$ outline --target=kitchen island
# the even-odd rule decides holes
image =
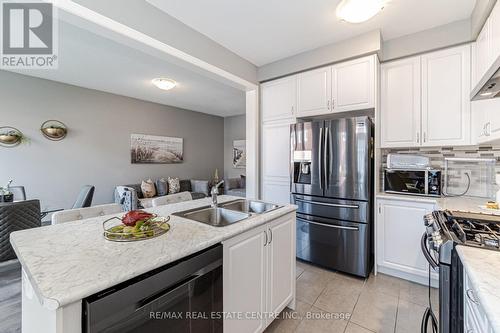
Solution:
[[[287,205],[260,215],[253,215],[247,219],[225,227],[214,227],[183,218],[171,215],[172,213],[210,205],[211,200],[207,198],[198,200],[156,207],[146,210],[159,216],[171,216],[169,223],[172,227],[166,234],[149,240],[121,243],[104,240],[102,222],[112,216],[105,216],[11,233],[11,242],[23,269],[23,293],[22,318],[23,332],[72,333],[81,332],[82,308],[82,299],[101,291],[168,264],[219,243],[224,244],[224,289],[230,281],[226,279],[227,269],[238,269],[227,255],[239,239],[245,239],[245,234],[263,228],[276,220],[286,218],[293,223],[288,240],[278,236],[276,241],[289,242],[288,262],[293,258],[292,295],[287,297],[284,306],[280,303],[280,311],[287,305],[294,306],[295,296],[295,206]],[[228,196],[219,196],[219,203],[225,203],[239,198]],[[235,305],[224,296],[224,311],[233,310],[225,307]],[[260,325],[264,329],[270,322],[265,322]]]
[[[498,275],[500,268],[500,252],[481,249],[463,246],[457,246],[456,249],[464,268],[464,332],[493,332],[500,333],[500,293],[498,287],[499,280]]]

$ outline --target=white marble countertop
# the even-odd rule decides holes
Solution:
[[[481,208],[480,206],[485,206],[488,200],[489,199],[484,198],[468,197],[445,197],[437,199],[437,207],[443,210],[458,211],[475,213],[491,215],[500,215],[500,210],[486,209]]]
[[[380,192],[376,194],[377,199],[381,199],[398,200],[402,201],[419,202],[434,204],[436,203],[437,198],[433,197],[419,196],[414,195],[396,194],[390,193]]]
[[[479,206],[485,206],[488,199],[484,198],[470,197],[462,196],[464,197],[431,197],[408,195],[379,192],[376,197],[380,199],[400,200],[402,201],[419,202],[435,204],[436,209],[443,210],[457,211],[493,215],[500,215],[500,210],[484,209]]]
[[[456,246],[457,251],[471,282],[475,294],[479,301],[494,332],[500,333],[500,291],[499,284],[500,280],[499,276],[500,268],[500,252],[474,248],[465,246]]]
[[[102,222],[113,215],[104,216],[38,228],[13,232],[10,236],[11,243],[28,278],[44,307],[53,310],[84,298],[105,289],[199,251],[295,210],[297,206],[287,205],[279,209],[260,215],[255,215],[246,220],[224,227],[216,227],[174,216],[170,220],[171,229],[165,234],[156,238],[142,241],[120,243],[104,240]],[[175,212],[205,206],[211,203],[211,198],[197,200],[145,209],[160,216],[167,216]],[[219,203],[237,199],[239,197],[219,196]]]

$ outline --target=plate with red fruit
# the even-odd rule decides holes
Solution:
[[[161,235],[167,232],[171,226],[167,223],[171,217],[160,217],[155,214],[148,213],[142,210],[131,210],[122,217],[113,217],[103,222],[104,233],[104,237],[108,240],[122,242],[135,241],[153,238]]]

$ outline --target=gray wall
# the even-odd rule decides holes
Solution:
[[[470,19],[466,19],[419,32],[383,42],[381,61],[385,61],[425,52],[468,42],[472,41]]]
[[[260,82],[321,66],[344,60],[378,52],[381,50],[381,35],[379,29],[344,41],[328,45],[312,50],[308,51],[265,65],[258,68],[258,79]]]
[[[498,0],[476,0],[475,6],[471,16],[471,35],[475,41],[486,20],[497,1]]]
[[[224,118],[143,101],[7,72],[0,70],[0,126],[13,126],[24,132],[31,142],[14,148],[0,148],[0,184],[6,183],[8,179],[14,179],[16,184],[25,185],[29,198],[41,198],[42,208],[67,208],[72,205],[82,185],[91,184],[96,185],[95,204],[111,202],[114,185],[136,183],[145,178],[170,177],[209,179],[217,167],[223,173]],[[184,164],[134,165],[130,164],[130,133],[184,137]],[[69,134],[64,140],[57,142],[49,141],[42,136],[39,130],[41,123],[49,119],[58,119],[69,127]]]
[[[246,140],[246,122],[245,115],[240,115],[236,116],[228,117],[224,118],[224,178],[236,178],[246,174],[246,169],[234,168],[232,164],[232,158],[233,140]]]

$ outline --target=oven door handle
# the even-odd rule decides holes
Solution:
[[[439,266],[439,265],[429,252],[429,248],[427,246],[427,240],[428,236],[427,236],[426,232],[424,232],[421,239],[421,249],[423,253],[424,256],[433,269],[437,269]]]

